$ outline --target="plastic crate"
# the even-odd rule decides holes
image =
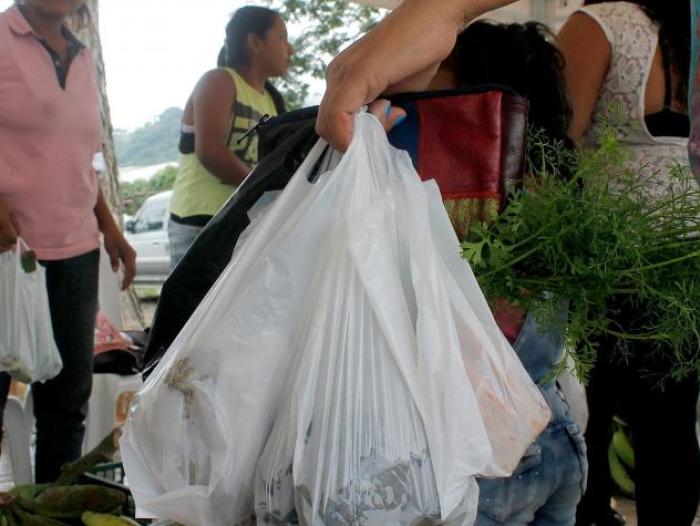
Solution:
[[[90,473],[106,481],[112,482],[123,487],[126,489],[124,482],[125,478],[125,473],[123,465],[120,461],[112,463],[101,464],[90,470]]]

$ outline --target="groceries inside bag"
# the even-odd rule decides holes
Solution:
[[[187,525],[231,526],[257,517],[258,524],[356,525],[473,524],[479,499],[475,476],[507,476],[550,418],[548,408],[494,320],[469,266],[459,257],[459,245],[434,182],[421,182],[407,154],[390,146],[381,124],[370,114],[357,115],[353,143],[344,155],[329,151],[320,139],[285,189],[254,221],[225,271],[196,310],[136,397],[121,443],[126,472],[138,507],[146,514],[171,519]]]
[[[44,267],[37,262],[34,253],[26,244],[23,239],[19,238],[14,248],[0,253],[0,372],[7,372],[22,383],[44,382],[58,375],[62,368],[62,360],[54,338],[46,281],[46,273]]]

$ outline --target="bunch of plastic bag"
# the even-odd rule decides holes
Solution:
[[[358,115],[353,142],[346,154],[324,153],[325,143],[319,141],[283,192],[255,220],[227,267],[136,397],[121,444],[127,476],[138,507],[145,513],[192,525],[233,525],[257,516],[258,524],[364,525],[369,524],[472,524],[479,496],[474,476],[506,476],[515,468],[524,450],[547,424],[549,409],[494,321],[470,268],[459,256],[458,244],[434,182],[421,183],[407,154],[391,147],[380,124],[371,114]]]
[[[23,240],[19,239],[15,249],[0,253],[0,371],[6,371],[24,383],[43,382],[56,376],[62,368],[62,361],[53,336],[46,284],[45,271],[42,266],[36,263],[32,253]]]

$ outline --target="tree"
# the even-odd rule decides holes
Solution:
[[[117,157],[121,166],[139,165],[144,166],[178,160],[178,147],[179,133],[183,110],[174,106],[163,111],[157,118],[130,132],[119,131],[115,136],[115,142]]]
[[[125,213],[133,216],[138,210],[147,198],[157,193],[172,189],[177,175],[177,167],[173,165],[168,165],[157,172],[148,180],[140,178],[130,182],[121,183],[121,189]]]
[[[122,203],[119,189],[117,160],[115,154],[110,109],[106,91],[106,78],[101,43],[99,35],[99,21],[98,0],[85,0],[90,13],[85,25],[77,31],[79,38],[92,52],[96,68],[96,74],[100,103],[100,108],[103,130],[103,154],[105,161],[105,170],[99,174],[99,181],[104,195],[118,224],[122,226]],[[124,328],[141,328],[143,324],[143,316],[139,301],[132,288],[121,295],[122,313]]]
[[[290,72],[280,83],[280,88],[290,109],[295,109],[303,106],[308,96],[310,78],[324,79],[326,64],[345,46],[360,37],[375,25],[386,14],[384,10],[348,2],[344,0],[267,0],[270,7],[280,12],[294,33],[294,26],[304,27],[302,34],[291,42],[295,49]]]
[[[169,165],[158,171],[149,181],[149,190],[156,193],[172,189],[177,175],[177,166]]]

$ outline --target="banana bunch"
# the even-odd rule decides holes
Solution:
[[[96,513],[87,511],[82,514],[81,519],[85,526],[139,526],[139,524],[133,520],[129,518],[121,516],[113,516],[115,515]]]
[[[53,484],[30,484],[16,487],[8,493],[0,493],[0,526],[66,526],[81,518],[85,512],[92,512],[100,514],[119,514],[126,500],[126,495],[121,491],[98,485],[78,485],[60,486]],[[98,525],[108,523],[93,523]],[[122,522],[120,524],[130,524]]]
[[[634,469],[635,464],[634,449],[623,426],[615,421],[613,436],[608,449],[608,460],[612,479],[616,487],[623,497],[633,497],[635,492],[635,483],[631,475]]]

